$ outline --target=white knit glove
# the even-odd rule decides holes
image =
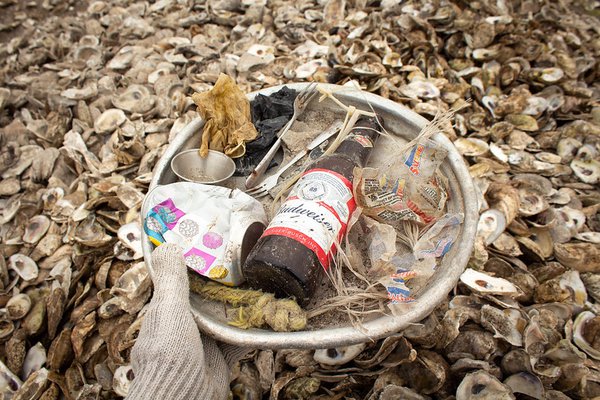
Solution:
[[[188,276],[181,248],[174,244],[162,244],[152,254],[154,293],[143,321],[139,335],[131,353],[132,368],[135,376],[126,399],[134,400],[158,399],[162,400],[179,399],[226,399],[229,392],[229,370],[221,352],[214,341],[206,336],[201,337],[190,310]]]

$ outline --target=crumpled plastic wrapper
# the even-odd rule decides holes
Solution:
[[[178,182],[168,185],[158,186],[148,193],[142,207],[143,227],[150,241],[157,246],[163,243],[175,243],[184,249],[184,257],[186,265],[199,274],[227,285],[240,285],[244,280],[241,270],[241,251],[247,229],[254,223],[261,223],[264,229],[268,222],[262,205],[257,200],[237,189],[232,190],[224,187],[185,182]],[[243,244],[252,246],[254,243]]]
[[[232,158],[242,157],[246,152],[245,143],[257,138],[257,132],[251,120],[250,104],[245,95],[232,78],[225,74],[221,74],[212,89],[206,92],[193,94],[192,98],[197,106],[200,116],[205,120],[200,151],[201,157],[206,157],[209,149],[220,151]]]
[[[437,258],[442,257],[450,250],[458,235],[464,216],[462,213],[449,213],[442,217],[422,235],[413,248],[413,252],[415,259],[420,260],[429,257]]]
[[[408,305],[416,300],[412,289],[424,287],[435,271],[439,261],[449,252],[456,240],[464,217],[462,213],[448,213],[443,216],[426,230],[408,252],[402,250],[398,251],[397,244],[398,234],[392,226],[385,223],[381,223],[367,216],[362,216],[362,225],[366,228],[363,234],[366,240],[367,246],[366,252],[370,260],[370,268],[366,272],[371,279],[375,279],[386,288],[392,314],[398,315],[407,310],[399,305]]]
[[[407,286],[407,281],[412,280],[410,287],[419,290],[425,286],[435,271],[441,260],[450,250],[457,239],[464,217],[462,213],[455,214],[450,213],[443,216],[423,233],[414,246],[411,252],[392,258],[391,262],[397,270],[388,277],[383,278],[380,282],[386,287],[390,303],[389,307],[393,315],[400,315],[407,310],[402,306],[413,302],[415,298],[414,291]]]
[[[423,225],[432,223],[444,214],[444,209],[447,198],[444,178],[442,174],[437,173],[437,169],[447,155],[447,151],[432,140],[425,140],[416,143],[405,151],[400,157],[396,157],[383,168],[379,169],[371,168],[365,168],[355,173],[355,195],[358,205],[363,207],[363,213],[380,222],[386,223],[398,228],[402,221],[414,221]]]
[[[371,277],[378,278],[395,272],[391,261],[396,253],[396,240],[397,236],[396,231],[391,225],[380,223],[368,217],[364,217],[364,223],[366,228],[366,240],[369,245],[367,249],[367,253],[371,262],[371,266],[368,273]]]

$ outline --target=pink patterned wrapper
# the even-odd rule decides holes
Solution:
[[[152,208],[161,218],[167,227],[171,230],[175,227],[180,218],[186,214],[176,207],[173,201],[169,198]]]
[[[199,249],[192,247],[188,252],[184,254],[184,258],[187,266],[191,268],[198,273],[203,275],[207,272],[214,262],[216,258],[213,256]]]

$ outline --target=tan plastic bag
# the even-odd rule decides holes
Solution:
[[[232,78],[225,74],[221,74],[212,89],[206,92],[193,94],[192,98],[198,107],[199,114],[205,120],[200,151],[200,156],[205,157],[210,149],[221,151],[234,159],[245,155],[245,143],[257,138],[257,132],[252,122],[249,102],[245,95]]]

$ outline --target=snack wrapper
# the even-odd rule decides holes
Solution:
[[[425,181],[430,179],[435,173],[440,164],[447,157],[447,151],[440,146],[433,140],[428,139],[416,143],[405,152],[402,156],[390,163],[390,167],[397,167],[399,163],[405,168],[406,172],[410,173],[415,179]]]
[[[415,277],[417,273],[414,271],[402,269],[398,269],[395,273],[384,279],[381,283],[386,287],[390,304],[409,303],[414,302],[415,298],[411,295],[410,290],[406,285],[407,281]]]
[[[185,264],[199,274],[229,286],[238,285],[245,281],[241,272],[242,256],[242,247],[250,247],[255,243],[247,243],[246,231],[255,224],[261,224],[263,230],[267,223],[267,218],[262,206],[257,200],[237,189],[233,190],[223,187],[184,182],[180,182],[157,187],[147,194],[142,208],[143,228],[150,241],[157,246],[163,243],[175,243],[184,249]]]
[[[401,221],[413,221],[423,224],[428,224],[434,221],[442,215],[447,198],[444,181],[441,174],[437,174],[437,169],[447,155],[447,151],[430,139],[421,142],[417,142],[400,156],[395,158],[382,169],[366,168],[356,174],[355,194],[358,204],[364,208],[363,213],[380,222],[387,223],[397,228]]]

